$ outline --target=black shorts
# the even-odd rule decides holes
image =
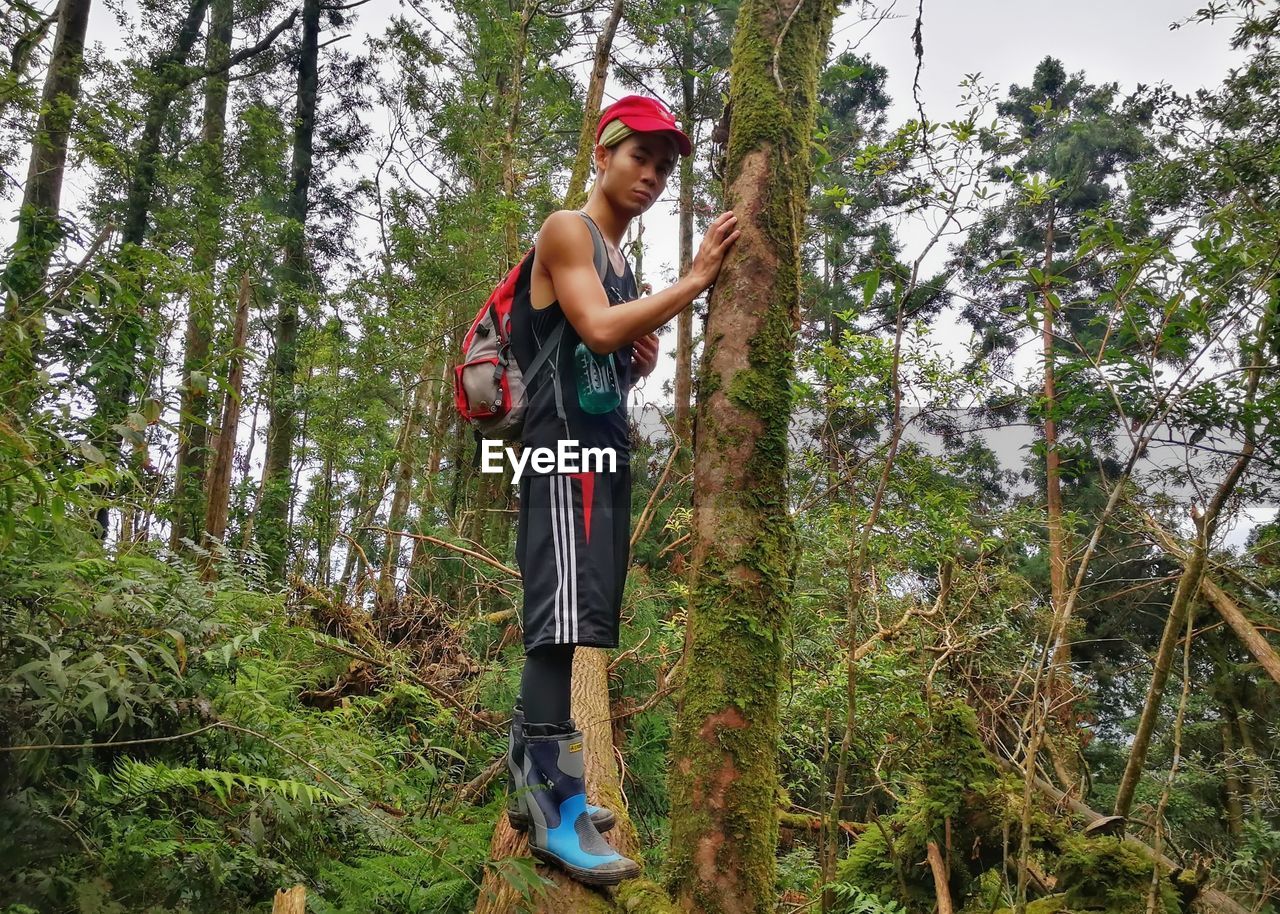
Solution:
[[[525,651],[548,644],[568,644],[612,648],[619,644],[619,621],[628,566],[631,512],[631,479],[629,465],[619,465],[616,471],[521,477],[516,557],[523,577],[524,598],[523,613]]]

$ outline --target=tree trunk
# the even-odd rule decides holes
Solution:
[[[163,131],[172,104],[189,82],[179,75],[197,39],[210,0],[191,0],[172,47],[154,60],[148,69],[157,86],[148,98],[144,111],[143,129],[136,148],[121,233],[121,258],[124,264],[122,288],[117,294],[121,316],[112,347],[113,355],[96,390],[97,410],[95,436],[101,449],[113,462],[120,457],[119,436],[114,427],[122,423],[136,399],[145,394],[139,381],[149,378],[155,348],[156,316],[145,300],[147,295],[138,260],[139,249],[146,238]],[[99,527],[105,537],[111,508],[105,504],[98,509]]]
[[[398,532],[401,528],[407,515],[417,468],[418,436],[430,403],[436,358],[433,352],[424,359],[417,380],[417,384],[404,418],[397,446],[397,473],[388,524],[387,542],[380,574],[378,593],[379,605],[386,605],[395,595],[395,575],[398,565],[401,539]]]
[[[593,66],[584,106],[584,113],[577,152],[572,169],[564,204],[565,209],[578,209],[585,203],[586,197],[585,187],[595,145],[595,135],[607,77],[612,44],[623,12],[623,0],[614,0],[609,16],[596,42]]]
[[[710,303],[698,403],[693,530],[694,582],[689,616],[690,646],[673,746],[671,777],[671,884],[680,908],[708,912],[773,912],[777,829],[777,752],[780,734],[778,702],[794,555],[794,533],[787,506],[785,480],[800,278],[800,242],[810,177],[809,147],[814,126],[817,76],[825,57],[835,5],[829,1],[773,4],[750,0],[738,11],[731,78],[732,123],[727,152],[726,185],[742,234],[727,258]]]
[[[222,416],[218,434],[213,466],[208,478],[204,519],[206,540],[223,541],[227,523],[233,461],[240,413],[244,358],[244,347],[247,335],[248,315],[251,289],[248,274],[244,273],[241,277],[227,384],[223,400]]]
[[[1235,754],[1232,719],[1226,709],[1222,708],[1220,712],[1222,717],[1220,729],[1225,768],[1224,789],[1228,831],[1231,836],[1238,839],[1242,835],[1244,812],[1241,798],[1242,792],[1242,785],[1236,772],[1238,765]]]
[[[674,420],[677,445],[685,449],[692,444],[691,435],[693,308],[685,308],[677,315],[676,365],[675,370],[675,411]],[[691,267],[693,251],[694,160],[692,156],[682,156],[680,162],[679,222],[679,276],[684,277]],[[691,138],[695,131],[694,102],[694,78],[690,70],[692,63],[692,21],[687,4],[682,12],[685,31],[681,69],[682,106],[681,115],[681,128]],[[683,461],[678,468],[682,471],[687,469]]]
[[[1058,633],[1048,673],[1046,696],[1050,706],[1056,709],[1054,719],[1062,736],[1069,738],[1069,742],[1053,740],[1047,742],[1055,773],[1066,790],[1079,790],[1081,778],[1075,749],[1077,721],[1074,701],[1059,694],[1060,688],[1070,694],[1072,687],[1071,667],[1070,620],[1067,616],[1067,566],[1057,429],[1054,348],[1055,303],[1049,281],[1052,275],[1055,228],[1055,205],[1050,201],[1042,265],[1044,281],[1040,289],[1040,296],[1044,311],[1042,323],[1044,437],[1045,441],[1045,467],[1046,517],[1050,578],[1051,630]]]
[[[291,469],[296,407],[296,372],[300,293],[311,284],[311,269],[306,247],[306,228],[318,94],[318,44],[322,0],[303,0],[302,40],[297,73],[297,107],[291,168],[291,190],[286,209],[287,223],[282,264],[283,286],[279,293],[275,347],[272,360],[273,387],[270,394],[263,496],[258,522],[258,542],[266,557],[268,571],[275,580],[283,580],[288,558],[288,511],[292,496]]]
[[[229,81],[225,72],[218,72],[229,60],[233,29],[233,0],[211,0],[210,26],[206,42],[206,68],[213,73],[206,80],[201,150],[203,182],[199,192],[199,208],[194,235],[193,269],[203,280],[203,287],[192,293],[187,321],[178,438],[171,548],[177,548],[183,537],[197,538],[196,531],[202,529],[202,496],[209,452],[208,447],[209,404],[206,381],[196,383],[192,374],[203,370],[207,362],[213,328],[217,283],[215,274],[221,242],[222,199],[224,191],[223,153]]]
[[[1113,815],[1127,816],[1142,772],[1170,669],[1173,653],[1193,601],[1200,588],[1208,553],[1221,511],[1247,469],[1256,450],[1254,425],[1245,429],[1245,442],[1237,459],[1221,483],[1202,516],[1193,515],[1197,528],[1197,538],[1184,567],[1157,653],[1152,678],[1123,776],[1118,788]],[[1262,370],[1269,362],[1267,356],[1274,313],[1268,306],[1260,318],[1252,343],[1242,346],[1251,363],[1246,368],[1245,415],[1254,402]]]
[[[39,298],[47,277],[49,262],[62,234],[58,220],[70,129],[78,107],[84,43],[92,0],[63,0],[59,6],[57,31],[41,99],[40,110],[32,142],[29,166],[12,258],[5,270],[4,283],[8,288],[2,342],[6,354],[4,376],[0,374],[0,388],[17,391],[17,402],[11,404],[18,415],[23,415],[38,396],[33,379],[44,328],[44,310]]]

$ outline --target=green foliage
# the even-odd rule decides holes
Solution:
[[[833,914],[906,914],[907,909],[895,900],[884,901],[878,896],[849,883],[837,882],[829,886],[836,899],[836,905],[832,908]]]

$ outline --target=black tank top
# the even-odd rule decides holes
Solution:
[[[584,412],[578,402],[573,355],[581,337],[565,316],[558,301],[538,311],[531,306],[531,278],[534,255],[532,250],[523,261],[514,292],[511,319],[511,345],[518,364],[524,372],[557,323],[565,324],[556,351],[550,359],[560,380],[565,419],[557,417],[551,369],[544,366],[537,379],[525,378],[528,399],[522,437],[525,448],[544,447],[554,449],[560,439],[576,439],[581,447],[611,447],[616,452],[619,466],[629,464],[631,441],[626,409],[632,380],[631,345],[627,344],[613,353],[622,393],[620,405],[608,414],[595,415]],[[622,276],[617,275],[610,261],[603,284],[611,305],[638,298],[638,290],[629,262]]]

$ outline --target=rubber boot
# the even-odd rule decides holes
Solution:
[[[530,816],[529,848],[535,858],[560,867],[577,880],[587,885],[613,885],[640,874],[640,865],[618,853],[603,839],[587,811],[584,775],[583,734],[569,721],[563,724],[525,725],[525,756],[523,769],[527,792],[526,808]]]
[[[514,830],[523,832],[529,828],[530,820],[526,810],[527,792],[522,769],[524,762],[524,715],[523,710],[518,704],[513,713],[510,729],[507,759],[508,779],[507,815],[511,826]],[[588,804],[587,809],[598,832],[605,833],[616,825],[616,816],[608,809]]]

